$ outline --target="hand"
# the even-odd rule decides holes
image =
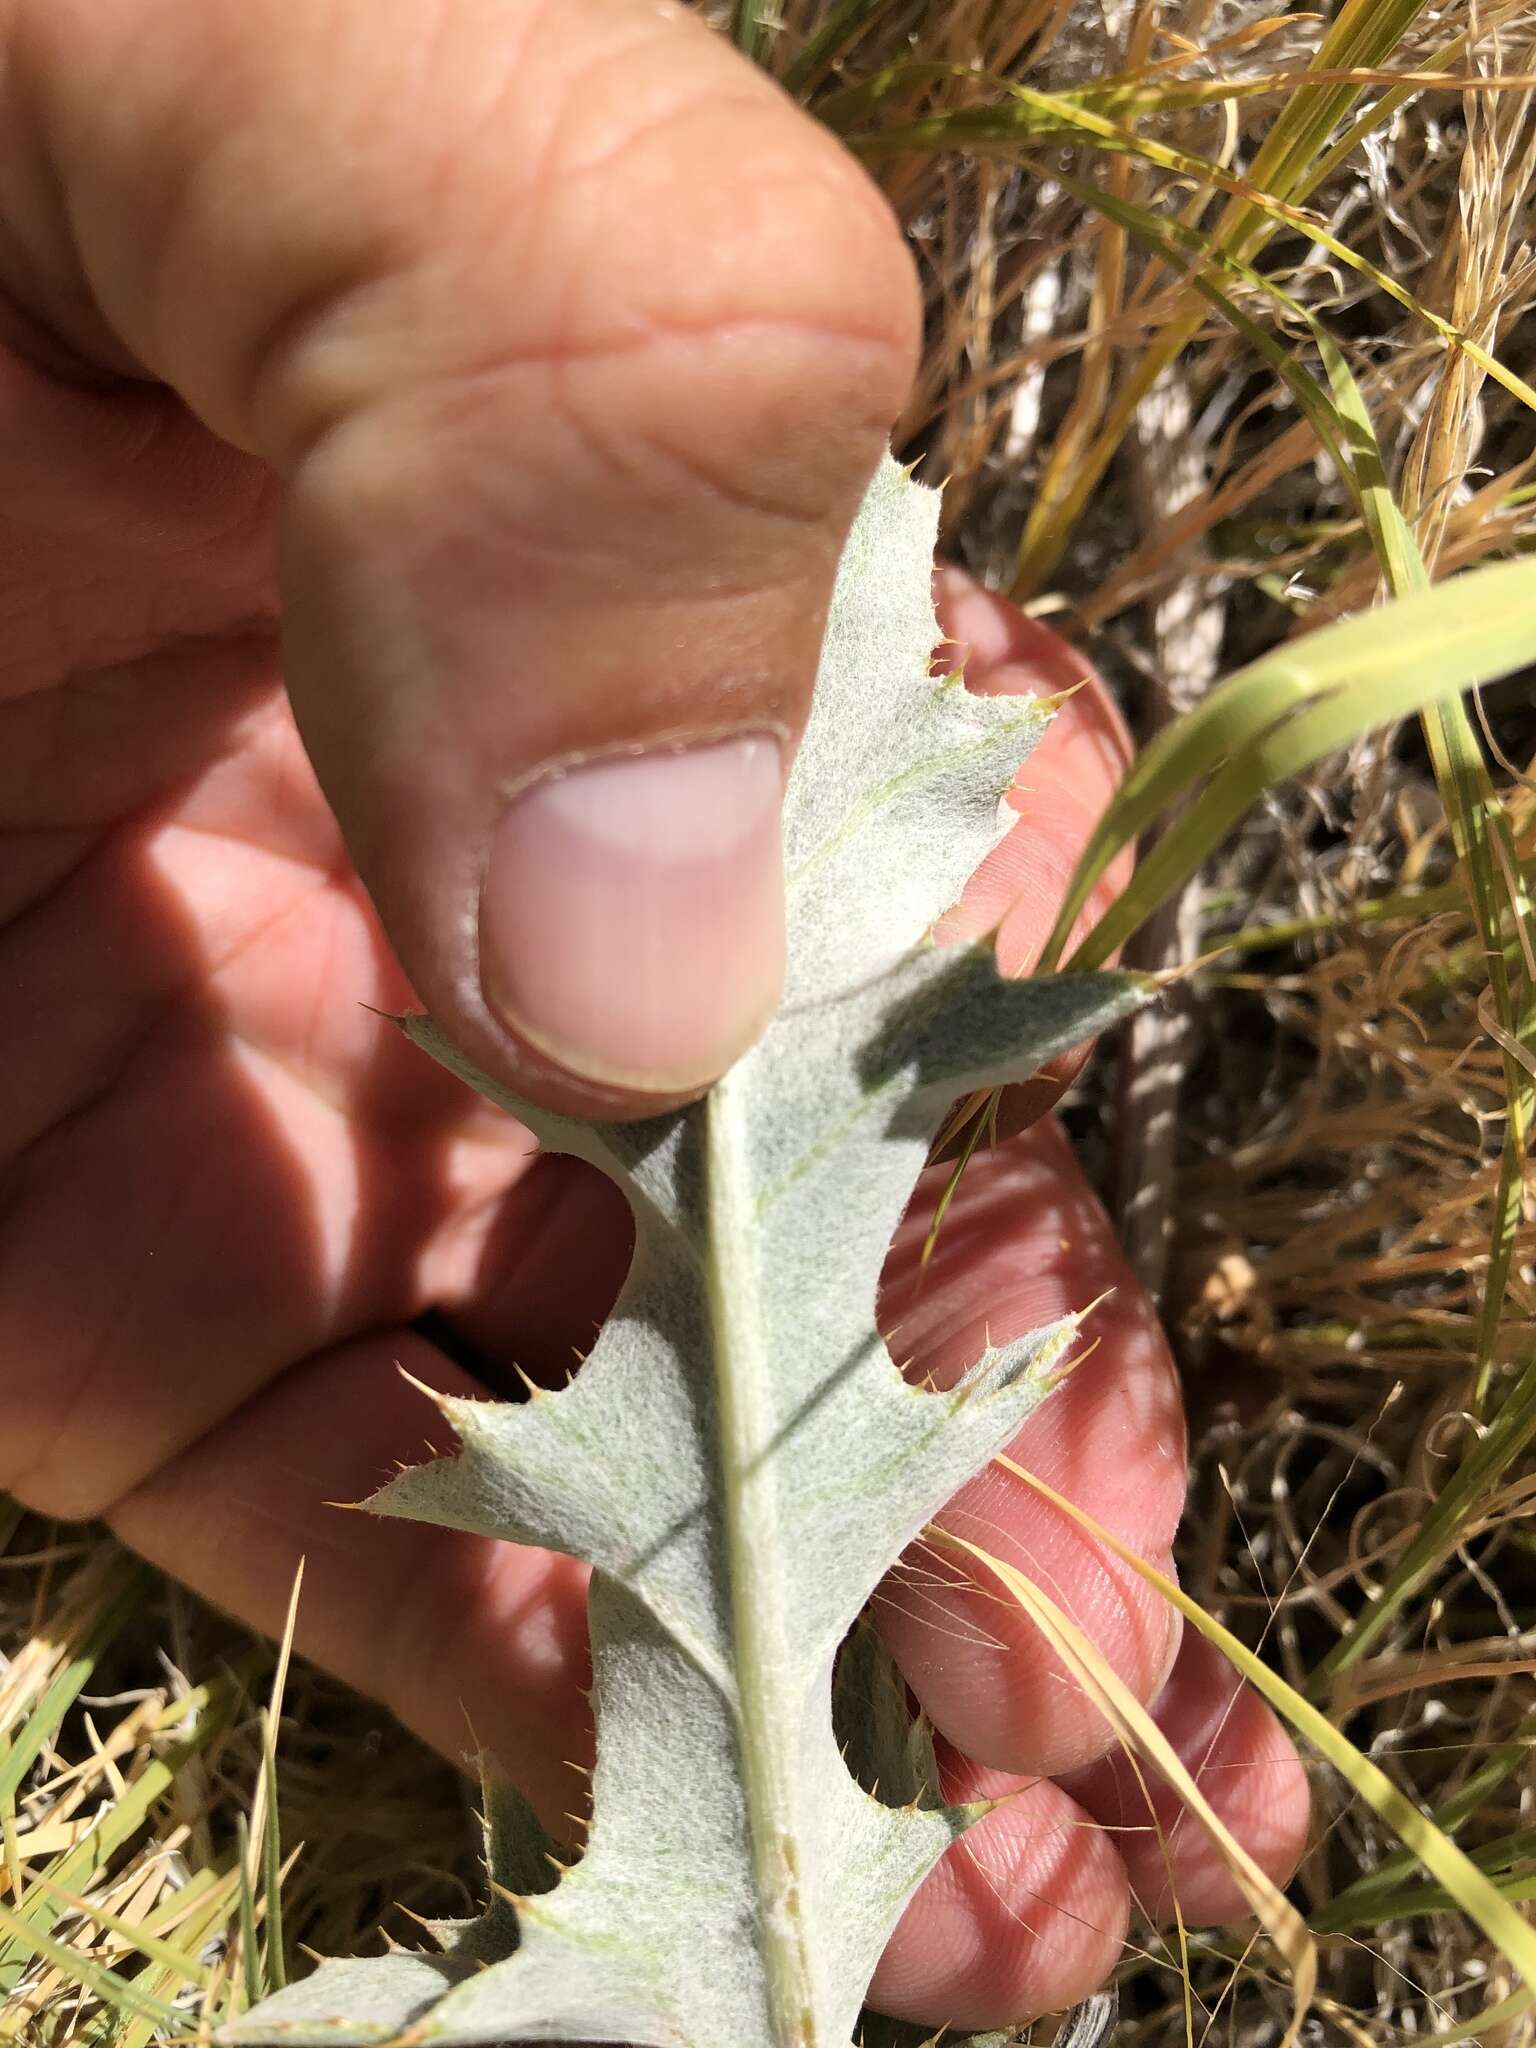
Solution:
[[[835,146],[693,19],[653,0],[431,7],[412,0],[0,0],[0,587],[8,622],[0,659],[0,1404],[0,1483],[46,1514],[106,1517],[128,1542],[259,1627],[277,1625],[298,1555],[309,1557],[301,1642],[452,1755],[470,1721],[559,1827],[583,1741],[584,1573],[573,1561],[330,1510],[424,1450],[431,1417],[393,1368],[466,1392],[477,1382],[412,1326],[430,1309],[482,1371],[561,1375],[604,1313],[628,1256],[623,1204],[435,1072],[370,1011],[425,1001],[478,1063],[549,1103],[608,1114],[687,1098],[747,1044],[774,1002],[781,939],[776,840],[780,759],[802,722],[838,547],[908,380],[917,326],[912,274],[882,202]],[[1159,1912],[1168,1872],[1101,1723],[1024,1623],[977,1594],[933,1589],[916,1561],[881,1596],[887,1636],[946,1739],[953,1786],[1021,1784],[913,1901],[879,1974],[878,2002],[926,2019],[994,2022],[1081,1996],[1115,1961],[1132,1891]],[[1016,1455],[1160,1564],[1183,1496],[1182,1425],[1169,1357],[1057,1135],[1042,1124],[975,1164],[920,1295],[912,1287],[922,1199],[892,1255],[887,1303],[918,1370],[954,1371],[977,1347],[1117,1286],[1095,1321],[1099,1347],[1023,1435]],[[948,1512],[1040,1577],[1159,1716],[1263,1865],[1283,1876],[1306,1826],[1302,1773],[1269,1717],[1197,1649],[1175,1650],[1165,1607],[1015,1480],[989,1473]],[[1029,954],[1124,745],[1101,698],[1081,692],[1025,773],[1022,821],[959,915],[1004,924],[1004,961]],[[951,578],[944,617],[989,688],[1057,688],[1061,643]],[[1192,1827],[1172,1827],[1172,1876],[1188,1919],[1221,1918],[1241,1905]],[[581,771],[549,783],[540,770],[598,755],[606,844]]]

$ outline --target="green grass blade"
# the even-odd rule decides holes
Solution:
[[[1076,968],[1102,962],[1199,864],[1265,789],[1367,732],[1411,713],[1436,697],[1514,671],[1528,659],[1536,627],[1536,562],[1511,562],[1484,567],[1376,611],[1355,616],[1269,654],[1217,687],[1195,709],[1155,738],[1132,769],[1089,842],[1043,958],[1053,963],[1097,880],[1117,852],[1209,776],[1198,802],[1156,845],[1131,885],[1072,957]]]
[[[1384,1926],[1393,1922],[1440,1913],[1459,1913],[1457,1898],[1442,1885],[1421,1885],[1383,1896],[1354,1908],[1346,1904],[1348,1894],[1342,1894],[1308,1918],[1308,1926],[1317,1935],[1338,1934]],[[1536,1875],[1501,1882],[1498,1888],[1504,1898],[1514,1904],[1536,1899]],[[1487,2026],[1489,2015],[1480,2015],[1480,2024]]]
[[[1505,949],[1506,922],[1532,930],[1531,906],[1506,813],[1493,788],[1466,706],[1459,701],[1426,710],[1424,724],[1432,765],[1450,819],[1482,948],[1488,987],[1501,1035],[1500,1047],[1505,1083],[1506,1121],[1495,1200],[1490,1258],[1478,1323],[1474,1407],[1482,1415],[1491,1396],[1496,1355],[1522,1207],[1532,1114],[1536,1107],[1536,1080],[1520,1060],[1520,1047],[1532,1044],[1536,1013],[1531,987],[1517,995]]]
[[[1507,1120],[1495,1205],[1491,1252],[1479,1320],[1476,1401],[1479,1412],[1486,1408],[1522,1207],[1531,1120],[1536,1113],[1536,1080],[1520,1053],[1536,1041],[1536,996],[1528,985],[1523,1005],[1516,1000],[1507,959],[1507,921],[1529,932],[1536,923],[1507,817],[1493,789],[1465,704],[1454,698],[1422,706],[1421,712],[1436,778],[1453,824],[1462,877],[1457,895],[1469,890],[1498,1024],[1506,1087]],[[1429,578],[1416,540],[1391,490],[1368,407],[1339,346],[1309,311],[1231,256],[1217,256],[1217,266],[1261,290],[1309,330],[1326,370],[1327,390],[1201,269],[1191,270],[1190,282],[1275,370],[1290,389],[1355,501],[1390,589],[1399,597],[1429,588]],[[1060,182],[1172,261],[1208,262],[1208,245],[1186,226],[1061,173]],[[1155,905],[1156,868],[1133,886],[1144,893],[1142,917]],[[1043,956],[1053,961],[1060,929]]]
[[[42,1750],[54,1737],[65,1715],[91,1677],[101,1655],[140,1604],[153,1577],[147,1567],[125,1558],[106,1589],[76,1650],[33,1707],[19,1733],[0,1752],[0,1812],[13,1813],[15,1799]]]
[[[1503,2033],[1515,2019],[1522,2017],[1536,2004],[1536,1989],[1522,1987],[1460,2025],[1441,2031],[1437,2029],[1433,2038],[1439,2048],[1455,2048],[1462,2041],[1474,2042],[1481,2048],[1501,2038],[1510,2038]],[[1517,1895],[1512,1886],[1508,1895],[1513,1898]]]
[[[1455,1910],[1454,1902],[1440,1905],[1422,1903],[1424,1891],[1441,1889],[1406,1885],[1404,1879],[1412,1874],[1415,1859],[1401,1852],[1327,1901],[1308,1920],[1316,1932],[1334,1932],[1427,1911]],[[1536,1852],[1536,1829],[1526,1828],[1468,1851],[1471,1859],[1481,1870],[1499,1879],[1506,1897],[1515,1896],[1510,1884],[1536,1881],[1529,1867]],[[1439,1811],[1432,1818],[1442,1829],[1447,1824]]]
[[[1060,502],[1030,515],[1020,544],[1012,593],[1023,599],[1038,590],[1061,558],[1072,530],[1122,444],[1140,405],[1197,331],[1203,315],[1193,306],[1170,323],[1128,372],[1097,436],[1076,462],[1071,491]],[[1343,84],[1324,94],[1292,92],[1249,170],[1249,183],[1285,201],[1303,199],[1316,183],[1318,152],[1334,122],[1352,107],[1364,87]],[[1423,10],[1422,0],[1350,0],[1330,27],[1308,68],[1321,72],[1379,69]],[[1214,252],[1251,258],[1271,231],[1270,217],[1234,202],[1211,239]],[[1352,134],[1351,149],[1390,115],[1389,94],[1358,121]]]
[[[264,1717],[262,1727],[262,1767],[268,1790],[264,1807],[262,1839],[262,1888],[265,1916],[265,1976],[272,1990],[282,1989],[288,1981],[282,1911],[283,1868],[282,1864],[275,1750],[271,1721]]]
[[[736,0],[732,20],[732,36],[738,48],[756,63],[765,63],[770,47],[771,27],[776,11],[772,0]]]
[[[1314,91],[1289,94],[1254,159],[1249,182],[1274,198],[1291,200],[1311,188],[1309,177],[1332,135],[1359,98],[1364,86],[1343,82]],[[1308,69],[1324,72],[1377,69],[1400,44],[1426,10],[1426,0],[1345,0]],[[1264,214],[1241,202],[1229,209],[1218,233],[1223,246],[1237,253],[1248,253],[1271,232]]]
[[[268,1989],[280,1989],[286,1981],[281,1912],[282,1864],[276,1759],[276,1736],[280,1722],[304,1578],[304,1562],[301,1557],[293,1579],[282,1635],[279,1641],[269,1700],[261,1715],[261,1763],[248,1827],[255,1852],[242,1851],[241,1867],[244,1886],[254,1894],[260,1864],[267,1938],[263,1961],[263,1977]]]
[[[1392,86],[1345,127],[1330,145],[1315,157],[1291,194],[1300,201],[1315,191],[1341,168],[1369,134],[1379,129],[1415,97],[1418,89],[1412,82]],[[1473,42],[1473,33],[1464,30],[1424,55],[1421,69],[1443,73],[1464,60]],[[1509,0],[1509,5],[1491,7],[1480,15],[1476,33],[1484,36],[1506,24],[1512,25],[1520,18],[1526,0]]]
[[[257,2005],[265,1994],[257,1934],[254,1886],[251,1875],[251,1843],[248,1823],[243,1813],[237,1816],[238,1925],[245,2000],[248,2007]]]
[[[98,1999],[124,2015],[150,2020],[154,2025],[170,2029],[180,2025],[175,2008],[149,1996],[130,1981],[26,1921],[4,1904],[0,1904],[0,1932],[36,1959],[47,1961],[67,1976],[71,1984],[90,1991]]]
[[[838,59],[842,57],[887,8],[891,0],[839,0],[783,72],[782,83],[791,94],[799,95],[810,89]]]

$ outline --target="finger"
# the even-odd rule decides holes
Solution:
[[[1089,1513],[1140,1555],[1165,1568],[1185,1489],[1184,1422],[1172,1360],[1150,1304],[1128,1271],[1108,1223],[1056,1126],[1047,1123],[971,1160],[925,1265],[921,1256],[950,1167],[931,1168],[897,1237],[881,1303],[881,1327],[909,1374],[950,1385],[985,1348],[1096,1302],[1074,1366],[1009,1448],[1012,1458]],[[1009,1771],[1052,1774],[1079,1766],[1107,1749],[1111,1731],[1067,1668],[981,1566],[958,1568],[950,1554],[920,1545],[886,1583],[877,1611],[883,1633],[913,1689],[941,1731],[968,1755]],[[1021,1480],[994,1464],[969,1483],[935,1521],[1020,1569],[1066,1610],[1140,1699],[1150,1699],[1164,1682],[1177,1639],[1177,1616],[1131,1570]]]
[[[878,2011],[928,2025],[995,2028],[1075,2004],[1101,1986],[1121,1953],[1130,1914],[1126,1875],[1114,1845],[1075,1801],[1049,1780],[1022,1780],[991,1772],[950,1755],[943,1760],[942,1789],[953,1800],[1003,1799],[1002,1803],[950,1849],[910,1902],[869,1987],[868,2002]]]
[[[298,1564],[305,1567],[297,1645],[392,1712],[445,1755],[463,1761],[480,1742],[499,1756],[555,1834],[568,1839],[585,1794],[577,1767],[591,1764],[592,1734],[583,1691],[589,1683],[585,1565],[543,1551],[347,1510],[335,1504],[364,1500],[403,1463],[452,1448],[452,1434],[397,1366],[448,1394],[484,1392],[420,1338],[401,1330],[340,1348],[279,1380],[119,1502],[108,1519],[121,1540],[208,1598],[268,1634],[280,1634]]]
[[[1312,1807],[1305,1769],[1274,1714],[1213,1646],[1193,1630],[1188,1632],[1153,1716],[1217,1815],[1268,1877],[1280,1887],[1289,1882],[1305,1848]],[[1186,1925],[1199,1926],[1243,1919],[1251,1909],[1209,1832],[1190,1813],[1164,1778],[1146,1762],[1137,1771],[1119,1749],[1068,1780],[1070,1795],[1109,1831],[1127,1868],[1137,1908],[1153,1921],[1171,1918],[1176,1903]]]
[[[1037,966],[1079,857],[1130,765],[1134,750],[1122,717],[1101,678],[1072,645],[1003,596],[987,591],[962,571],[945,567],[934,579],[939,623],[949,642],[935,664],[943,671],[963,664],[967,687],[983,694],[1019,694],[1057,700],[1052,722],[1018,773],[1009,801],[1019,820],[977,871],[958,906],[939,926],[938,937],[956,941],[994,934],[1000,968],[1007,974],[1027,974]],[[1056,1058],[1034,1079],[1009,1091],[999,1126],[1006,1135],[1023,1128],[1048,1110],[1082,1069],[1091,1048],[1081,1047]],[[1126,887],[1134,868],[1134,849],[1127,848],[1104,870],[1073,928],[1075,938],[1087,930]]]
[[[81,0],[19,0],[9,9],[0,168],[29,265],[0,273],[82,356],[170,382],[215,432],[272,462],[288,483],[282,547],[287,674],[308,746],[414,987],[471,1056],[547,1100],[612,1110],[697,1091],[751,1041],[777,999],[783,940],[778,815],[783,768],[803,720],[835,565],[848,524],[909,381],[918,327],[916,281],[891,215],[854,160],[727,44],[671,0],[599,0],[556,10],[524,0],[424,10],[413,0],[136,0],[106,11]]]
[[[618,1185],[589,1165],[566,1155],[544,1154],[495,1208],[468,1283],[442,1299],[444,1325],[465,1349],[460,1360],[495,1389],[517,1396],[521,1391],[508,1369],[539,1387],[562,1388],[591,1349],[628,1273],[634,1245],[634,1215]]]

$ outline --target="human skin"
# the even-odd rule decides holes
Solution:
[[[423,1001],[481,1066],[551,1106],[618,1115],[688,1098],[746,1046],[773,1004],[782,939],[776,794],[805,714],[838,548],[910,378],[919,324],[911,266],[881,198],[837,147],[696,19],[656,0],[0,0],[0,1074],[0,1484],[44,1514],[105,1517],[127,1542],[260,1628],[278,1623],[297,1557],[308,1557],[300,1643],[453,1756],[472,1726],[560,1826],[586,1735],[584,1570],[574,1561],[335,1511],[432,1438],[433,1417],[393,1368],[462,1392],[479,1384],[413,1326],[432,1309],[485,1372],[557,1377],[592,1337],[628,1257],[623,1205],[432,1069],[375,1014]],[[992,2024],[1081,1997],[1114,1963],[1133,1897],[1216,1921],[1243,1907],[1194,1829],[1161,1815],[1167,1859],[1093,1709],[1026,1622],[911,1561],[876,1603],[890,1645],[942,1733],[950,1785],[1013,1793],[921,1889],[879,1969],[875,2001],[916,2019]],[[1014,1456],[1165,1568],[1184,1492],[1183,1421],[1167,1345],[1049,1120],[977,1160],[919,1290],[927,1182],[892,1251],[883,1312],[914,1372],[953,1373],[994,1339],[1099,1296],[1094,1349],[1012,1447]],[[1158,1718],[1265,1869],[1288,1876],[1307,1826],[1303,1773],[1266,1710],[1191,1646],[1136,1577],[1015,1479],[989,1472],[947,1514],[1043,1581]],[[1093,683],[1069,697],[1014,796],[1021,818],[946,929],[998,930],[1005,967],[1026,967],[1126,754],[1123,731]],[[937,595],[973,687],[1052,693],[1084,675],[1070,648],[950,571]]]

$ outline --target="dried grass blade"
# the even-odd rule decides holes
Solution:
[[[102,1904],[71,1892],[41,1872],[32,1881],[57,1900],[63,1910],[78,1914],[119,1937],[138,1953],[188,1984],[201,1984],[205,1974],[195,1956],[156,1936],[142,1923],[137,1923],[109,1910]]]
[[[1536,1932],[1484,1872],[1392,1783],[1382,1770],[1345,1737],[1319,1708],[1299,1693],[1184,1592],[1077,1505],[1006,1456],[997,1461],[1122,1560],[1184,1615],[1321,1755],[1384,1820],[1529,1983],[1536,1986]]]
[[[30,1924],[4,1905],[0,1905],[0,1929],[10,1941],[50,1964],[72,1984],[79,1986],[118,2011],[168,2029],[176,2025],[178,2017],[174,2008],[138,1989],[133,1983],[74,1948],[55,1940],[51,1935]]]
[[[1221,1821],[1163,1731],[1085,1635],[1042,1589],[1013,1565],[949,1530],[931,1529],[929,1541],[967,1554],[993,1575],[1030,1618],[1089,1695],[1130,1754],[1144,1756],[1163,1775],[1206,1830],[1247,1901],[1291,1971],[1294,2011],[1283,2040],[1286,2048],[1297,2040],[1316,1988],[1316,1950],[1302,1918]]]
[[[1497,1414],[1480,1435],[1421,1523],[1394,1570],[1354,1626],[1321,1663],[1313,1678],[1318,1695],[1325,1695],[1371,1648],[1393,1615],[1458,1543],[1468,1519],[1511,1464],[1536,1440],[1536,1357],[1530,1358]]]

